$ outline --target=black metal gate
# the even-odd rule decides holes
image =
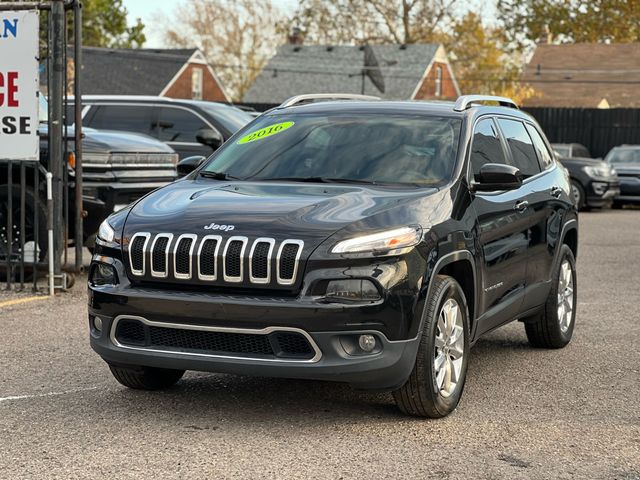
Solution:
[[[41,124],[38,132],[40,140],[40,161],[14,161],[2,159],[2,147],[0,144],[0,275],[5,276],[6,289],[23,289],[29,287],[36,291],[40,288],[38,280],[47,276],[49,292],[66,288],[69,279],[63,270],[74,274],[82,270],[82,250],[83,246],[82,225],[82,148],[80,76],[81,54],[81,2],[77,0],[51,0],[47,2],[0,2],[0,11],[40,10],[40,28],[47,32],[47,40],[40,47],[39,63],[47,71],[45,84],[47,90],[48,104],[46,125]],[[73,93],[75,100],[72,118],[67,119],[67,98],[69,81],[67,63],[68,44],[73,44]],[[67,265],[67,248],[72,242],[75,246],[75,261],[73,265]],[[69,128],[69,123],[74,125],[73,132]]]

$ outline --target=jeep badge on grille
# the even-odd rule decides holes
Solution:
[[[220,230],[224,231],[229,232],[235,229],[235,225],[219,225],[214,222],[210,224],[205,226],[204,227],[205,230]]]

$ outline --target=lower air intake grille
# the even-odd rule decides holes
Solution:
[[[236,356],[275,359],[309,360],[314,357],[315,351],[306,337],[302,333],[286,331],[275,331],[269,334],[206,331],[165,327],[153,325],[148,325],[138,320],[125,318],[118,321],[116,327],[115,338],[120,345],[173,352],[194,353],[199,354]]]

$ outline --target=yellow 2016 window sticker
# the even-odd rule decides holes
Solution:
[[[271,125],[253,132],[245,136],[236,142],[238,144],[245,144],[271,136],[280,133],[294,125],[294,122],[290,121],[286,122],[283,122]]]

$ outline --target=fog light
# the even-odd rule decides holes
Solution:
[[[608,184],[606,183],[598,182],[594,182],[592,183],[594,191],[597,195],[602,195],[606,192]]]
[[[101,332],[103,327],[103,326],[101,318],[96,316],[96,317],[93,318],[93,324],[94,328],[97,332]]]
[[[373,351],[376,346],[376,338],[372,335],[366,334],[364,335],[360,335],[358,341],[359,346],[363,351],[368,353]]]

